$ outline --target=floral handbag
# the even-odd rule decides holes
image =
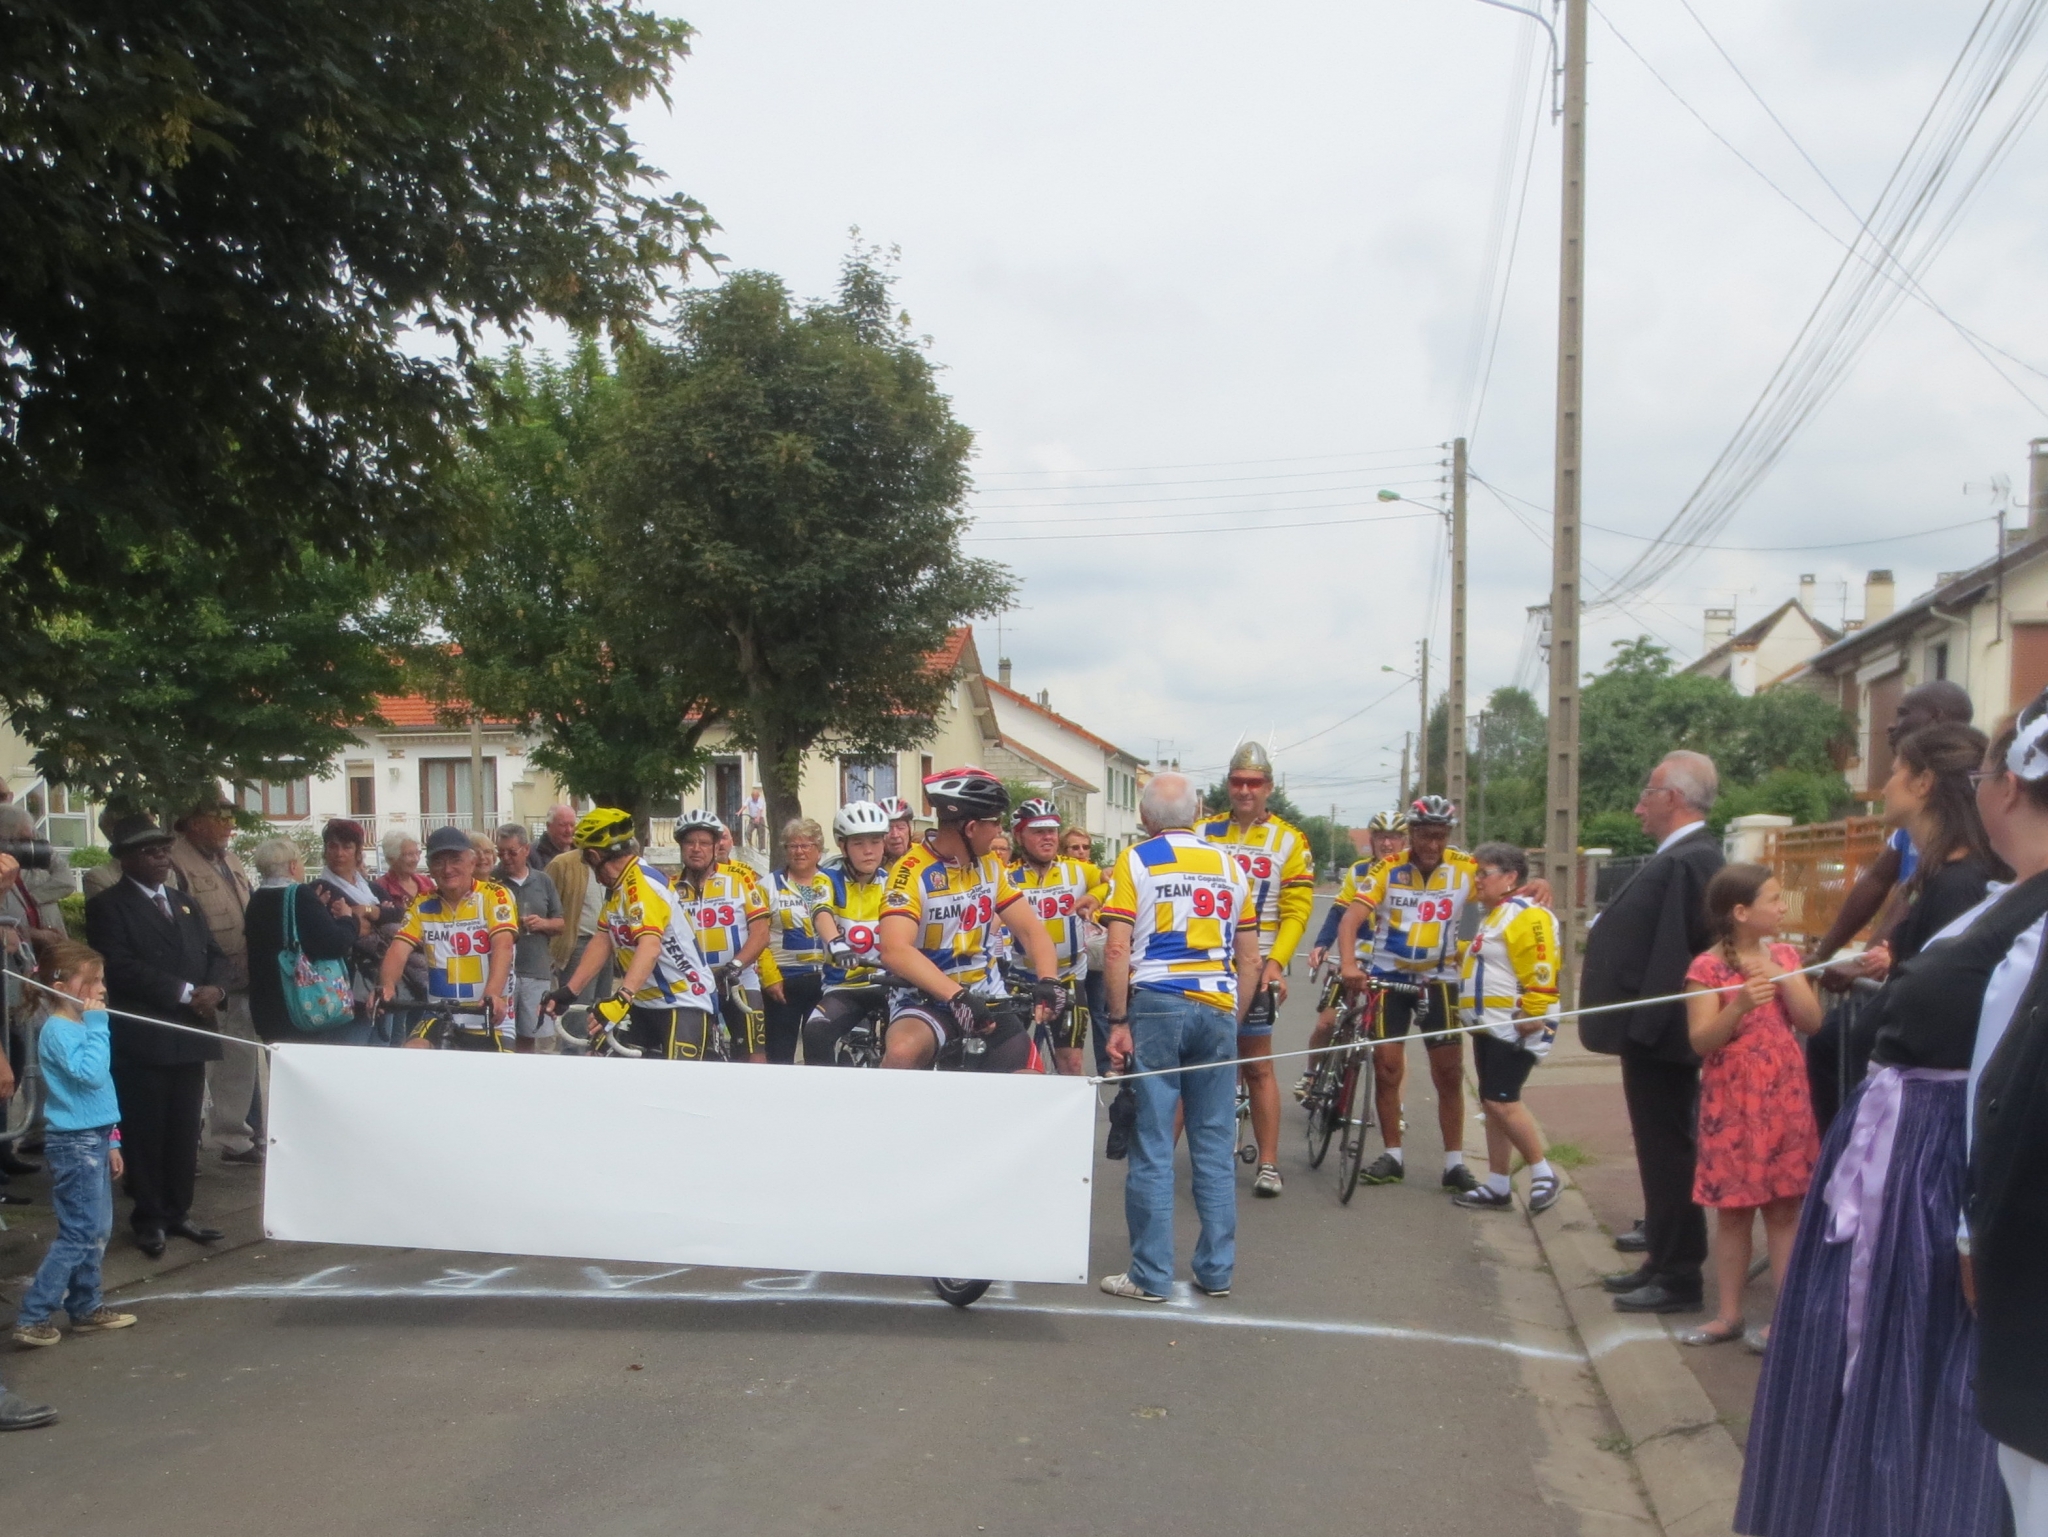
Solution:
[[[350,1022],[356,1014],[346,965],[339,959],[313,960],[299,946],[296,900],[300,884],[284,888],[283,948],[277,956],[286,1008],[292,1023],[303,1033],[323,1033]]]

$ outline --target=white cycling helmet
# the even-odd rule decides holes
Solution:
[[[835,839],[842,842],[851,837],[865,835],[886,836],[890,826],[890,817],[882,807],[871,801],[862,800],[850,803],[839,810],[834,817],[833,828]]]
[[[914,820],[914,813],[908,802],[900,796],[890,796],[882,799],[878,804],[890,822],[902,820]]]
[[[674,821],[673,836],[678,845],[687,833],[695,831],[706,831],[715,837],[726,830],[724,822],[717,814],[709,810],[693,808],[682,812]]]

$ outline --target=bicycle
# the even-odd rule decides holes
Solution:
[[[1357,1186],[1358,1176],[1363,1163],[1367,1131],[1373,1123],[1374,1076],[1370,1049],[1349,1050],[1332,1109],[1344,1131],[1339,1147],[1338,1190],[1340,1204],[1348,1204]],[[1402,993],[1420,998],[1424,990],[1418,985],[1369,976],[1352,1007],[1357,1013],[1354,1029],[1358,1046],[1371,1046],[1383,1036],[1380,1015],[1386,993]]]
[[[1236,1157],[1247,1166],[1256,1166],[1259,1161],[1259,1151],[1251,1119],[1251,1100],[1248,1085],[1241,1066],[1238,1071],[1234,1104]],[[1278,1004],[1277,986],[1269,984],[1259,991],[1245,1017],[1244,1025],[1259,1023],[1271,1027],[1276,1017]]]
[[[994,1035],[1006,1029],[1029,1031],[1033,1029],[1029,1003],[1017,998],[992,999],[990,1007],[997,1024],[985,1035],[955,1035],[936,1055],[933,1066],[936,1071],[977,1071]],[[984,1279],[933,1277],[930,1282],[938,1296],[956,1308],[965,1309],[985,1294],[993,1281]]]
[[[458,1023],[458,1017],[474,1022],[482,1017],[477,1009],[443,1000],[414,1001],[388,1000],[379,1009],[379,1027],[388,1019],[400,1020],[396,1038],[402,1047],[415,1038],[424,1038],[431,1049],[505,1053],[510,1050],[497,1030],[481,1030]],[[417,1024],[406,1026],[405,1019],[417,1020],[423,1017],[428,1021],[423,1032]]]
[[[1321,1167],[1337,1127],[1345,1122],[1344,1108],[1352,1099],[1357,1080],[1370,1060],[1364,1031],[1359,1028],[1368,1003],[1363,994],[1343,1005],[1327,1047],[1317,1058],[1302,1102],[1308,1117],[1306,1133],[1310,1168]],[[1373,1122],[1373,1099],[1367,1095],[1362,1110],[1367,1129]]]
[[[883,1027],[886,1015],[888,988],[881,983],[835,989],[831,996],[838,998],[851,998],[861,1009],[854,1023],[834,1041],[831,1065],[837,1067],[880,1068],[883,1056]]]

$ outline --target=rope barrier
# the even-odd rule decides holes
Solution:
[[[117,1009],[105,1008],[108,1014],[141,1023],[200,1036],[212,1041],[236,1044],[266,1051],[273,1049],[271,1043],[252,1040]],[[14,979],[56,997],[61,997],[75,1003],[77,999],[24,974],[14,974]]]
[[[1484,1023],[1381,1040],[1360,1040],[1349,1047],[1328,1045],[1278,1053],[1242,1057],[1215,1062],[1090,1077],[1092,1085],[1121,1084],[1140,1078],[1225,1068],[1311,1056],[1320,1056],[1369,1044],[1392,1044],[1416,1038],[1425,1042],[1472,1034],[1492,1028]],[[1547,1021],[1560,1021],[1597,1014],[1684,1000],[1689,993],[1682,993],[1586,1007],[1541,1017]],[[1779,974],[1787,976],[1815,974],[1843,964],[1838,961],[1828,961]],[[1447,982],[1421,985],[1447,987]]]

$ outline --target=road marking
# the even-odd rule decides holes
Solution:
[[[844,1306],[950,1310],[951,1305],[934,1296],[819,1290],[815,1274],[756,1277],[727,1290],[627,1288],[627,1278],[608,1275],[591,1287],[490,1284],[516,1271],[516,1266],[485,1273],[452,1270],[425,1282],[390,1285],[334,1283],[327,1278],[348,1267],[331,1267],[304,1281],[249,1283],[212,1289],[137,1295],[131,1302],[322,1299],[348,1301],[466,1298],[569,1302],[747,1304],[800,1302]],[[1384,1340],[1489,1350],[1521,1358],[1584,1363],[1581,1352],[1548,1349],[1504,1339],[1363,1322],[1272,1317],[1206,1309],[1188,1296],[1162,1308],[1087,1304],[1056,1304],[1014,1300],[1014,1288],[999,1282],[973,1310],[978,1313],[1162,1322],[1192,1326]]]

